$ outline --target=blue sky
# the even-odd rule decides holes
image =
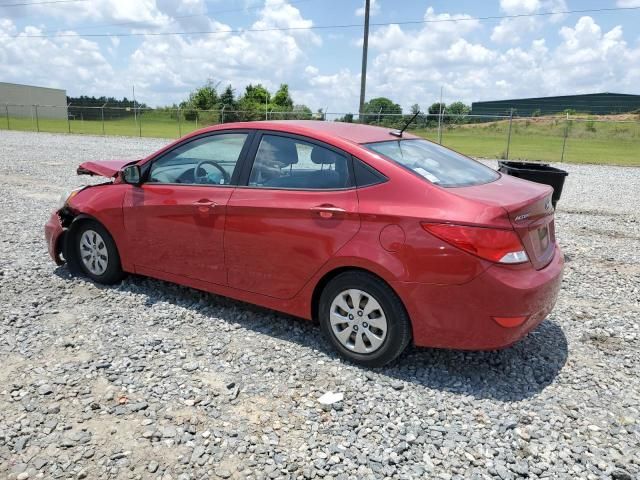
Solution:
[[[129,96],[134,83],[138,99],[152,105],[164,105],[184,100],[190,91],[210,79],[225,85],[231,82],[239,93],[247,83],[262,83],[274,90],[281,83],[289,83],[295,102],[335,112],[356,111],[358,103],[362,28],[252,32],[245,29],[285,28],[361,23],[362,0],[93,0],[35,6],[7,7],[19,0],[0,0],[0,81],[65,88],[70,95]],[[640,93],[640,10],[588,13],[498,20],[441,22],[446,19],[622,7],[640,7],[640,0],[451,0],[445,1],[375,0],[371,22],[388,23],[419,20],[438,21],[414,25],[373,26],[371,30],[367,97],[388,96],[407,109],[415,102],[425,107],[437,100],[442,86],[446,102],[597,92]],[[212,35],[71,37],[24,38],[28,35],[50,34],[108,34],[216,30],[241,30],[237,32]]]

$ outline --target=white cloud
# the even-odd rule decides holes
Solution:
[[[370,16],[373,16],[379,14],[381,9],[380,6],[379,2],[376,0],[370,0]],[[355,15],[360,17],[364,17],[365,13],[365,9],[364,0],[363,1],[363,6],[356,9],[355,14]]]
[[[113,37],[96,40],[77,37],[15,38],[11,36],[41,33],[46,25],[23,27],[25,19],[0,18],[0,62],[3,80],[64,88],[73,94],[129,96],[132,83],[136,85],[136,96],[149,105],[161,105],[183,100],[191,90],[210,78],[225,85],[230,82],[240,94],[247,83],[261,83],[273,90],[281,83],[289,83],[294,100],[314,108],[327,107],[333,111],[356,111],[358,102],[360,79],[358,54],[352,65],[331,67],[331,61],[318,61],[322,37],[306,28],[314,24],[291,4],[282,5],[282,0],[260,0],[262,8],[252,10],[257,17],[249,29],[267,30],[205,35],[153,36],[123,40]],[[605,30],[592,18],[585,16],[571,24],[553,25],[549,16],[519,25],[509,34],[512,23],[492,32],[468,15],[437,12],[428,7],[424,20],[440,20],[420,26],[391,25],[372,29],[366,97],[387,96],[407,108],[415,102],[425,107],[437,100],[441,86],[445,87],[445,101],[461,100],[470,102],[475,100],[609,91],[634,92],[640,84],[640,44],[627,38],[621,26]],[[206,8],[204,0],[140,2],[125,8],[119,0],[113,0],[114,12],[109,13],[100,5],[108,0],[96,0],[102,22],[114,17],[126,19],[139,14],[149,22],[159,22],[152,31],[174,31],[176,16],[195,14]],[[500,7],[507,11],[558,11],[563,0],[503,0]],[[199,30],[239,30],[235,26],[205,16],[197,17]],[[540,27],[544,25],[555,32],[541,39]],[[146,25],[134,24],[136,31],[145,31]],[[281,31],[271,28],[302,28],[298,30]],[[323,54],[343,55],[340,50]],[[350,41],[345,38],[345,48],[350,48]]]
[[[302,88],[294,88],[291,93],[297,103],[303,103],[316,108],[328,108],[330,112],[353,110],[354,101],[357,106],[359,97],[360,75],[352,73],[349,69],[342,69],[335,73],[329,74],[321,74],[317,67],[310,65],[305,68],[304,74],[305,83]]]
[[[616,5],[619,7],[627,8],[632,7],[640,7],[640,0],[617,0]]]
[[[77,25],[78,21],[121,22],[134,22],[138,24],[154,26],[165,25],[170,21],[170,16],[159,9],[155,0],[93,0],[89,2],[81,2],[49,4],[33,7],[38,15],[60,18]]]
[[[239,93],[247,83],[262,83],[273,90],[281,82],[289,82],[293,91],[307,61],[305,52],[322,44],[321,37],[307,28],[313,25],[312,21],[303,17],[297,8],[280,0],[263,0],[263,7],[256,12],[257,18],[249,29],[266,31],[243,31],[239,33],[224,32],[235,28],[205,16],[199,18],[199,30],[223,31],[223,33],[204,35],[149,36],[140,38],[127,58],[116,61],[116,50],[121,55],[132,47],[121,44],[119,37],[109,37],[103,42],[102,51],[99,43],[76,37],[63,37],[14,39],[9,36],[19,34],[42,34],[42,28],[26,27],[20,32],[12,20],[0,18],[0,64],[10,66],[3,70],[3,79],[66,88],[70,94],[120,95],[127,94],[132,84],[136,84],[136,92],[147,104],[165,104],[184,99],[190,90],[202,84],[209,78],[224,84],[232,83]],[[133,31],[144,32],[144,27],[155,24],[153,31],[174,31],[178,29],[172,17],[202,11],[205,7],[203,0],[176,2],[169,0],[144,0],[133,2],[129,0],[94,0],[92,12],[84,2],[76,14],[79,19],[91,16],[91,20],[116,21],[140,20]],[[294,28],[288,31],[270,30],[280,28]],[[56,10],[64,19],[67,12]],[[109,61],[119,65],[114,68]]]
[[[289,4],[283,5],[282,0],[266,0],[264,6],[259,12],[259,17],[249,29],[266,31],[246,31],[239,33],[224,33],[211,35],[151,37],[145,38],[132,55],[130,62],[130,73],[135,72],[136,85],[140,85],[141,95],[145,95],[149,103],[161,103],[168,93],[172,101],[182,99],[188,91],[203,83],[208,78],[225,85],[231,83],[239,94],[247,83],[261,83],[271,89],[277,88],[280,82],[288,82],[294,91],[305,59],[305,49],[321,45],[321,38],[311,30],[303,30],[313,25],[312,21],[304,18],[298,9]],[[231,26],[211,20],[206,30],[231,30]],[[295,28],[288,31],[268,30],[274,28]]]
[[[505,44],[510,43],[515,44],[520,42],[523,34],[529,33],[535,31],[537,27],[537,23],[535,19],[531,17],[527,17],[523,18],[502,19],[498,25],[494,27],[490,39],[496,43]]]
[[[606,32],[590,17],[582,17],[572,26],[563,26],[557,30],[558,40],[551,49],[544,39],[537,39],[521,46],[504,49],[491,48],[474,40],[478,27],[464,22],[452,25],[446,24],[429,24],[418,30],[403,29],[398,24],[376,30],[371,38],[372,51],[367,86],[367,98],[383,95],[391,98],[407,108],[414,103],[419,103],[424,108],[438,99],[440,86],[444,86],[446,101],[462,100],[468,102],[479,100],[612,91],[627,92],[634,91],[640,83],[640,46],[631,47],[625,42],[622,28],[618,26]],[[348,80],[313,69],[314,76],[333,87],[339,84],[358,85],[358,75],[351,73]],[[358,103],[355,92],[350,104],[352,112]],[[433,11],[429,10],[427,15],[433,17]]]
[[[83,93],[91,95],[101,95],[112,90],[114,75],[114,69],[103,55],[97,43],[77,37],[45,38],[10,38],[15,35],[38,35],[43,32],[37,27],[26,27],[21,33],[10,19],[0,19],[0,65],[3,65],[2,76],[4,81],[25,82],[37,85],[68,89],[70,83],[74,82],[83,85]]]
[[[539,10],[541,6],[540,0],[500,0],[500,8],[506,13],[510,15],[517,14],[528,14],[533,13]]]
[[[491,35],[491,40],[500,44],[517,44],[523,41],[524,37],[539,30],[544,26],[545,22],[558,23],[566,16],[562,14],[547,16],[527,16],[502,19],[494,28]],[[528,15],[552,12],[562,12],[567,11],[567,6],[565,0],[500,0],[500,9],[507,15]]]

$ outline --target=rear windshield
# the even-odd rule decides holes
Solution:
[[[395,140],[366,144],[365,147],[385,156],[433,183],[443,187],[450,187],[469,186],[489,183],[499,178],[499,174],[490,168],[474,160],[434,143],[419,139],[409,139],[405,140]]]

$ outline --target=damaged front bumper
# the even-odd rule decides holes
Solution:
[[[45,237],[47,244],[48,252],[57,265],[62,265],[64,261],[61,256],[64,237],[66,230],[63,226],[60,211],[55,211],[45,225]]]

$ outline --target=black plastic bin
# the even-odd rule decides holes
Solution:
[[[567,172],[544,163],[521,162],[511,161],[499,161],[499,171],[506,174],[527,180],[551,186],[554,191],[552,197],[552,203],[554,208],[560,199]]]

